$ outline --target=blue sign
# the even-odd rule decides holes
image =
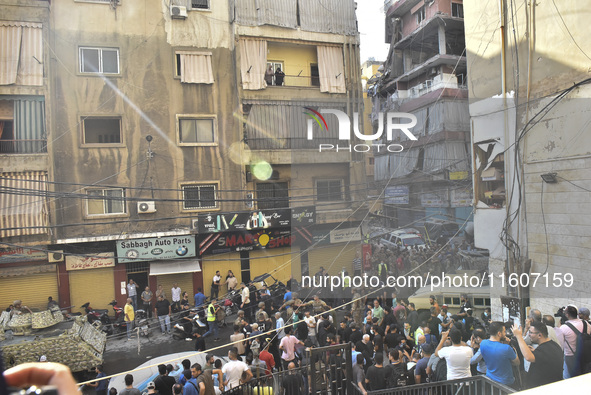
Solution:
[[[397,186],[387,187],[385,190],[384,200],[384,204],[409,204],[409,187],[406,185],[401,185]]]

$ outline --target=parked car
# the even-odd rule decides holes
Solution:
[[[423,249],[426,248],[425,242],[421,237],[416,234],[412,233],[405,233],[400,230],[399,231],[395,231],[385,235],[380,239],[380,243],[399,250],[415,248],[419,248]]]

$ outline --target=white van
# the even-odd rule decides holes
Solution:
[[[404,249],[409,250],[416,246],[416,248],[424,249],[426,247],[425,243],[421,237],[418,234],[404,233],[401,231],[395,231],[385,235],[380,239],[380,243],[399,250],[403,250]]]

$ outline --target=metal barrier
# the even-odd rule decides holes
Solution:
[[[270,375],[261,375],[257,378],[257,373],[253,372],[254,378],[247,383],[223,392],[224,395],[264,395],[281,394],[281,385],[286,376],[291,375],[298,375],[299,380],[301,380],[301,393],[303,394],[308,393],[308,383],[307,368],[297,368],[293,370],[285,370],[274,373]]]
[[[483,375],[460,379],[415,385],[372,391],[366,393],[373,395],[505,395],[517,392],[514,389],[498,383]],[[363,394],[358,386],[354,384],[354,394]]]

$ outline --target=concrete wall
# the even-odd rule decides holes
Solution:
[[[127,190],[127,197],[149,200],[170,199],[156,202],[157,213],[137,215],[135,202],[127,202],[129,223],[61,228],[56,234],[57,239],[85,235],[116,234],[190,227],[190,217],[196,213],[182,211],[181,194],[178,190],[182,182],[217,181],[221,190],[241,190],[243,177],[241,167],[230,160],[227,148],[241,137],[233,114],[236,108],[234,57],[226,2],[212,2],[212,12],[190,12],[186,20],[171,20],[167,6],[155,7],[148,1],[123,2],[114,11],[108,4],[74,3],[64,0],[52,1],[53,34],[50,41],[52,47],[51,78],[54,94],[50,106],[55,122],[51,125],[53,145],[53,165],[55,169],[55,182],[123,186],[152,188],[156,191]],[[217,117],[218,146],[198,147],[180,147],[177,142],[177,114],[213,115]],[[91,115],[121,116],[123,142],[119,146],[85,147],[81,146],[82,118]],[[175,50],[211,51],[215,84],[184,84],[175,76]],[[119,47],[120,74],[106,78],[79,73],[78,46]],[[85,222],[83,199],[60,199],[55,203],[56,223],[71,224]],[[232,200],[245,198],[240,193],[221,193],[219,198]],[[238,202],[223,202],[219,209],[232,210],[243,205]],[[151,147],[155,157],[147,161],[147,135],[153,136]],[[73,187],[63,186],[61,192],[71,191]],[[177,219],[157,220],[165,217],[181,217]],[[133,222],[138,220],[151,219],[146,222]]]
[[[589,260],[591,245],[588,241],[591,234],[591,205],[588,198],[591,187],[591,138],[586,131],[588,127],[588,102],[591,90],[585,86],[572,91],[546,114],[544,108],[558,92],[588,78],[588,54],[591,49],[580,26],[585,26],[588,14],[587,6],[576,1],[566,0],[558,3],[532,3],[518,9],[513,18],[509,17],[504,25],[506,34],[505,92],[514,91],[517,111],[515,129],[520,132],[527,124],[526,135],[519,145],[522,165],[506,159],[506,174],[515,174],[514,169],[522,170],[522,201],[519,207],[517,223],[522,224],[514,235],[519,241],[522,256],[532,260],[531,272],[548,273],[551,281],[555,274],[564,280],[564,273],[573,273],[574,284],[570,287],[553,284],[530,287],[531,306],[540,309],[547,315],[569,302],[583,307],[591,304],[588,297]],[[503,93],[501,27],[498,3],[466,2],[464,6],[470,99],[474,102]],[[559,178],[557,184],[543,184],[540,175],[548,172],[556,172]],[[483,232],[482,226],[475,225],[475,233]],[[491,270],[501,270],[494,267],[491,260]]]

